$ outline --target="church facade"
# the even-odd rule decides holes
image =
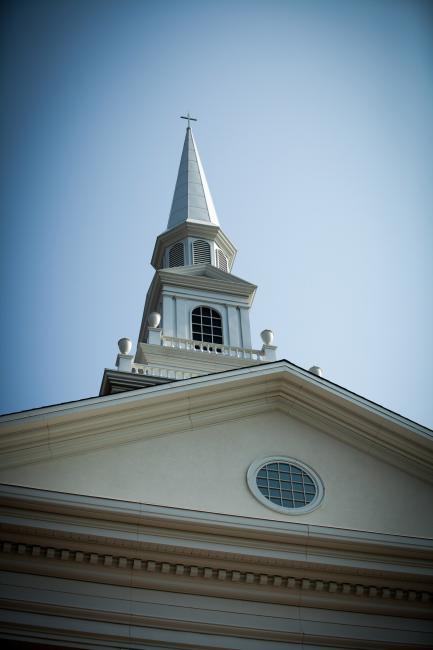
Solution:
[[[433,646],[433,432],[326,380],[316,366],[307,371],[277,357],[272,330],[263,330],[261,349],[251,347],[250,314],[257,286],[232,274],[236,249],[220,226],[189,122],[167,228],[157,239],[152,257],[155,274],[147,295],[135,355],[130,339],[120,339],[115,369],[105,369],[99,397],[6,416],[0,419],[1,561],[0,637],[14,648],[105,648],[266,650],[336,648],[428,648]]]

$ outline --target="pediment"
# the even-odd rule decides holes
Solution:
[[[375,530],[398,534],[426,534],[422,517],[412,521],[413,503],[426,508],[428,500],[433,498],[432,477],[433,441],[431,432],[342,389],[282,361],[276,363],[235,370],[75,403],[62,405],[2,418],[0,439],[1,457],[0,482],[53,490],[145,502],[157,505],[280,520],[288,516],[269,510],[250,495],[245,478],[248,467],[257,459],[274,455],[290,456],[313,468],[321,478],[325,487],[324,506],[303,516],[306,523]]]
[[[186,278],[205,278],[233,287],[238,291],[242,288],[249,293],[255,292],[257,286],[230,273],[227,273],[210,264],[200,264],[189,266],[164,269],[157,272],[162,282],[168,282],[171,280],[175,283],[179,282],[179,278],[185,279]]]
[[[433,432],[323,379],[315,376],[283,360],[278,362],[222,372],[140,389],[124,393],[78,401],[0,417],[0,468],[19,466],[72,454],[81,454],[94,449],[110,447],[149,437],[174,434],[191,428],[192,424],[216,424],[272,410],[288,413],[306,422],[313,423],[328,434],[415,474],[433,484]]]

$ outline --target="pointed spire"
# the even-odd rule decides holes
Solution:
[[[187,126],[186,134],[174,194],[167,229],[170,229],[186,221],[202,222],[218,226],[219,222],[194,139],[191,128]]]

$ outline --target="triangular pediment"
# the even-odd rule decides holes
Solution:
[[[322,480],[325,493],[324,505],[303,516],[302,522],[351,528],[379,530],[383,520],[383,533],[412,534],[410,526],[418,525],[417,534],[425,534],[423,521],[412,517],[414,498],[423,508],[432,497],[433,438],[430,431],[286,362],[281,362],[219,373],[116,395],[56,406],[2,418],[0,440],[2,448],[0,482],[33,487],[205,511],[272,519],[291,519],[287,514],[270,510],[256,499],[246,484],[246,472],[258,459],[277,456],[290,457],[312,468]]]
[[[256,285],[246,281],[230,273],[225,272],[210,264],[196,264],[198,265],[184,266],[161,270],[158,272],[161,278],[178,277],[191,277],[195,278],[200,277],[207,278],[221,282],[237,286],[241,285],[251,291],[257,289]]]
[[[425,480],[433,482],[433,431],[419,425],[283,360],[277,362],[221,372],[117,394],[38,409],[32,411],[0,417],[0,468],[21,466],[72,454],[81,454],[100,448],[111,447],[157,436],[174,434],[190,429],[192,422],[212,425],[277,410],[314,425],[335,438],[415,474]]]

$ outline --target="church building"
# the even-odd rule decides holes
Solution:
[[[262,348],[251,348],[250,314],[257,286],[232,274],[236,249],[220,225],[188,117],[188,124],[167,228],[157,237],[151,260],[155,273],[147,294],[135,354],[130,339],[121,338],[114,369],[105,369],[99,396],[0,417],[1,547],[0,638],[5,646],[24,650],[52,648],[154,650],[214,650],[425,649],[433,647],[433,432],[327,380],[317,366],[306,370],[278,357],[271,329],[261,332]]]

